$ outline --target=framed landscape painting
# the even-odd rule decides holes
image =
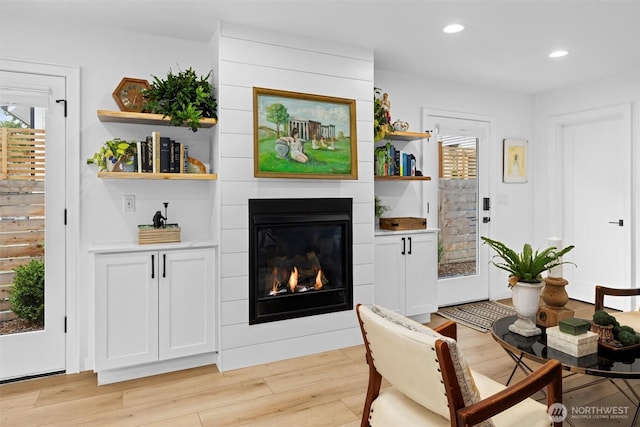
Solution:
[[[284,178],[345,179],[357,179],[357,146],[355,100],[254,87],[253,92],[254,130],[254,176],[259,177]]]

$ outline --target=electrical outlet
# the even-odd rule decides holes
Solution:
[[[123,211],[123,212],[128,213],[135,212],[135,195],[124,195],[122,199]]]

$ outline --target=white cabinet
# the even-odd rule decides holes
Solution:
[[[214,248],[210,248],[102,253],[96,255],[95,321],[96,325],[95,352],[95,370],[100,371],[172,359],[215,351],[214,270]]]
[[[374,302],[385,307],[407,316],[414,316],[428,314],[437,311],[437,230],[404,233],[379,231],[375,237],[375,245]]]

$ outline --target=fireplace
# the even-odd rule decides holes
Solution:
[[[249,199],[249,324],[254,324],[353,309],[352,232],[352,198],[302,198],[298,199]]]

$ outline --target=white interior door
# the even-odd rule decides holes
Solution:
[[[438,190],[439,232],[439,251],[438,306],[444,306],[489,299],[488,262],[488,248],[480,243],[480,236],[489,235],[490,211],[483,203],[483,199],[489,197],[489,191],[487,167],[491,126],[489,122],[483,118],[466,114],[425,110],[423,118],[424,128],[433,130],[436,141],[452,140],[454,145],[456,139],[465,142],[460,144],[470,150],[475,149],[476,164],[475,178],[449,178],[449,183],[440,182],[446,178],[434,179],[434,187]],[[459,192],[460,203],[455,201],[445,202],[444,191]],[[448,256],[447,252],[465,252],[463,260]],[[447,205],[460,206],[462,202],[467,206],[463,210],[452,212]],[[461,270],[451,274],[451,269],[455,269],[458,264]],[[454,189],[447,191],[448,184]]]
[[[577,114],[561,119],[557,124],[560,159],[558,175],[562,183],[562,225],[563,245],[574,244],[576,248],[566,257],[576,263],[577,267],[563,267],[563,276],[570,282],[567,291],[571,298],[589,302],[594,302],[596,284],[626,288],[631,287],[631,261],[632,257],[631,238],[631,127],[629,106],[620,106]],[[622,309],[630,309],[630,298],[605,298],[605,305]]]
[[[65,218],[65,172],[66,148],[64,106],[54,101],[58,99],[65,99],[65,78],[45,75],[0,71],[0,105],[29,112],[31,124],[35,127],[45,130],[45,225],[45,304],[44,325],[42,329],[35,331],[0,335],[0,381],[65,370],[65,288],[66,282],[65,267],[66,263]],[[3,188],[8,185],[8,180],[4,179]]]

